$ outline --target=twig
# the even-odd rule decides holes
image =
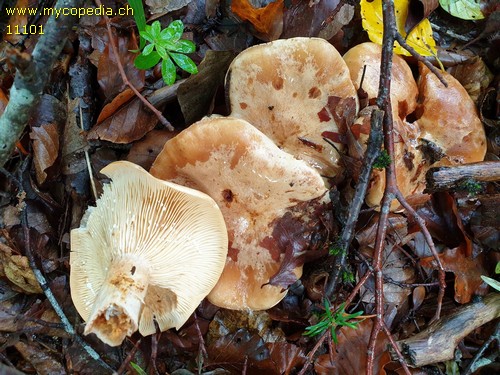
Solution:
[[[3,114],[0,118],[0,166],[4,166],[10,156],[30,117],[32,111],[38,103],[44,88],[49,78],[52,67],[62,50],[68,36],[78,18],[72,16],[56,17],[52,15],[48,20],[44,28],[44,33],[39,39],[32,54],[32,58],[22,67],[18,66],[17,73],[13,85],[10,90],[10,98]],[[70,8],[74,9],[82,6],[83,0],[60,0],[55,4],[55,9]]]
[[[135,355],[139,347],[141,340],[140,338],[134,345],[134,346],[130,351],[127,356],[122,363],[119,368],[113,375],[120,375],[124,373]]]
[[[412,367],[419,367],[434,363],[443,362],[454,358],[454,351],[459,342],[471,332],[475,329],[494,319],[500,317],[500,293],[491,293],[480,301],[463,306],[459,308],[454,312],[429,326],[428,328],[414,336],[397,342],[399,348],[405,355]]]
[[[85,149],[84,152],[90,181],[91,185],[92,192],[95,200],[98,198],[97,191],[93,175],[92,170],[89,154],[87,149]],[[83,120],[83,114],[81,105],[79,104],[80,125],[80,126],[83,132],[84,131]]]
[[[422,57],[419,53],[408,44],[399,32],[395,31],[395,38],[401,46],[405,49],[418,61],[422,63],[430,70],[431,70],[445,87],[448,87],[447,81],[444,78],[440,71],[435,67],[426,59]]]
[[[120,59],[116,45],[111,27],[111,23],[107,15],[103,14],[104,19],[106,24],[107,31],[109,38],[109,42],[116,59],[118,69],[125,85],[127,85],[142,102],[156,115],[159,120],[168,130],[173,131],[175,130],[168,120],[163,116],[161,112],[152,105],[133,85],[128,79]],[[103,6],[100,0],[95,0],[96,5],[100,7]]]
[[[101,359],[100,355],[81,338],[76,332],[74,328],[64,313],[61,307],[55,298],[45,278],[36,265],[35,260],[31,251],[31,245],[29,229],[29,225],[27,211],[28,208],[24,208],[22,216],[22,223],[26,246],[25,249],[30,266],[38,282],[46,297],[49,301],[52,307],[60,319],[63,325],[63,329],[70,335],[71,335],[78,344],[82,346],[82,347],[89,356],[95,360],[103,367],[110,371],[114,370],[105,362]]]
[[[304,375],[309,367],[313,361],[315,353],[316,353],[323,344],[326,339],[330,334],[330,330],[328,328],[320,337],[313,348],[309,353],[305,362],[302,368],[298,374],[296,375]]]
[[[469,375],[475,372],[474,366],[478,360],[482,357],[487,348],[494,342],[492,341],[497,341],[497,345],[499,345],[500,343],[500,321],[498,321],[496,325],[495,329],[493,333],[489,338],[481,347],[476,354],[467,367],[464,371],[464,375]]]
[[[384,112],[376,109],[372,112],[371,119],[371,127],[366,151],[364,155],[363,164],[355,190],[354,196],[350,205],[346,222],[341,232],[340,239],[336,245],[341,249],[340,254],[336,257],[334,267],[330,273],[325,292],[325,297],[331,300],[334,292],[341,272],[345,265],[350,244],[354,236],[355,228],[368,186],[371,174],[372,166],[379,154],[382,141],[382,123]]]

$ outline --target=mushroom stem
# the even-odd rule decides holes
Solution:
[[[138,328],[139,316],[143,306],[146,293],[148,289],[150,269],[149,264],[138,256],[127,254],[112,261],[104,282],[97,297],[85,329],[84,334],[94,333],[105,343],[112,346],[120,345],[126,336],[133,334]]]

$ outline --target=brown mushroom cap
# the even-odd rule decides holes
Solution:
[[[151,168],[151,173],[157,177],[195,188],[208,194],[217,202],[225,218],[229,236],[229,250],[225,268],[219,281],[208,297],[214,305],[232,309],[267,309],[279,302],[285,295],[281,287],[265,285],[278,270],[283,259],[284,251],[273,237],[274,228],[285,214],[295,215],[304,222],[315,219],[308,214],[293,212],[293,207],[299,203],[320,197],[325,194],[326,190],[323,180],[317,171],[304,162],[279,149],[271,140],[246,121],[234,118],[211,117],[192,125],[167,143]],[[301,274],[301,266],[294,269],[298,278]]]
[[[350,76],[357,90],[359,89],[365,65],[366,68],[362,83],[362,87],[367,94],[369,100],[377,98],[379,85],[381,53],[382,49],[380,45],[373,43],[367,42],[358,45],[350,49],[343,57],[350,71]],[[391,97],[393,114],[397,114],[400,119],[404,119],[407,115],[415,110],[417,103],[418,92],[416,83],[410,68],[404,59],[397,55],[393,55],[393,60],[391,80]]]
[[[357,112],[357,96],[346,65],[342,58],[335,48],[323,39],[315,38],[292,38],[284,40],[278,40],[246,49],[233,60],[226,77],[227,94],[230,102],[231,116],[245,119],[273,140],[280,148],[300,159],[305,160],[325,176],[334,176],[338,171],[338,154],[322,137],[331,138],[341,151],[344,147],[338,140],[345,135],[346,127],[353,122]]]
[[[433,165],[462,164],[483,161],[486,151],[486,139],[484,129],[478,115],[474,103],[462,85],[452,76],[445,72],[441,72],[448,84],[448,88],[444,86],[430,70],[422,64],[418,67],[420,71],[419,88],[420,97],[417,112],[420,116],[417,121],[421,131],[421,138],[432,142],[442,150],[445,155],[444,159]]]
[[[222,214],[213,200],[204,193],[155,178],[138,166],[129,162],[121,161],[110,164],[101,171],[113,180],[104,186],[102,196],[96,201],[96,207],[90,207],[81,222],[81,227],[71,231],[70,278],[71,296],[77,311],[87,323],[85,333],[94,333],[104,342],[113,346],[120,345],[126,335],[130,335],[138,329],[143,336],[156,332],[155,320],[162,331],[173,327],[180,328],[216,283],[224,267],[227,251],[227,232]]]

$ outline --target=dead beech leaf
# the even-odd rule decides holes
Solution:
[[[9,101],[7,97],[2,89],[0,89],[0,116],[2,115],[4,111],[6,106],[7,106],[8,102]]]
[[[342,327],[337,335],[338,343],[334,348],[333,353],[333,364],[330,360],[330,354],[319,355],[314,365],[314,369],[318,375],[366,374],[366,367],[367,349],[373,325],[372,320],[364,320],[357,325],[357,329]],[[387,345],[389,341],[385,333],[381,332],[378,336],[375,348],[375,357],[373,373],[379,374],[381,369],[391,358],[387,355]]]
[[[439,5],[439,0],[409,0],[409,6],[408,15],[405,24],[405,30],[408,34],[418,23],[427,18]]]
[[[445,271],[451,272],[455,275],[454,296],[455,301],[462,304],[469,302],[474,294],[485,295],[487,291],[487,285],[481,280],[481,275],[489,274],[484,265],[484,257],[483,253],[475,258],[466,256],[465,244],[452,249],[447,249],[442,253],[438,255]],[[425,257],[420,260],[422,267],[436,269],[436,262],[434,257]]]
[[[134,98],[116,112],[101,123],[93,127],[88,135],[88,139],[98,139],[114,143],[123,144],[135,141],[143,137],[148,132],[154,128],[158,121],[158,119],[154,113],[146,111],[140,99]]]
[[[79,98],[77,98],[68,102],[68,114],[64,128],[61,151],[61,165],[62,173],[66,175],[75,174],[87,168],[84,156],[84,151],[89,147],[85,136],[80,126],[77,122],[79,110]]]
[[[13,254],[12,249],[4,244],[0,243],[0,276],[5,276],[13,284],[19,288],[23,292],[29,294],[38,294],[43,292],[30,267],[27,257],[21,255]]]
[[[215,51],[209,50],[200,64],[198,68],[198,74],[192,75],[181,84],[177,91],[177,97],[186,123],[190,124],[211,113],[215,96],[219,86],[223,85],[225,76],[229,65],[235,56],[234,52],[228,51]]]
[[[350,4],[345,0],[323,0],[310,7],[310,2],[304,1],[292,2],[291,7],[285,7],[284,15],[282,39],[301,36],[317,37],[320,36],[327,40],[331,39],[343,26],[349,23],[354,14],[354,6]]]
[[[45,347],[36,341],[30,341],[26,342],[22,341],[18,341],[14,346],[24,359],[33,366],[37,374],[63,375],[67,374],[64,366],[62,363],[62,358],[55,353],[57,352],[49,347]]]
[[[193,0],[146,0],[145,3],[149,6],[149,10],[152,15],[163,14],[178,10],[189,4]]]
[[[277,0],[261,8],[255,8],[250,4],[249,0],[233,0],[231,3],[231,11],[243,21],[247,21],[250,22],[257,32],[258,37],[266,41],[270,41],[278,39],[282,32],[283,26],[283,16],[284,0]]]
[[[133,91],[129,87],[122,92],[115,96],[112,101],[104,106],[95,124],[99,124],[112,115],[123,105],[131,99],[134,95]]]
[[[43,184],[47,177],[46,169],[52,166],[58,157],[59,145],[59,132],[56,124],[52,123],[48,123],[37,127],[33,127],[30,133],[30,137],[33,141],[34,164],[36,173],[36,177],[39,184]]]
[[[127,160],[143,167],[144,169],[149,170],[154,161],[163,148],[166,142],[178,134],[176,131],[172,132],[166,129],[156,130],[154,129],[147,133],[145,137],[134,143],[127,156]]]
[[[110,100],[124,90],[124,84],[117,65],[117,59],[108,40],[107,44],[99,58],[97,75],[98,82],[106,99]],[[133,62],[137,54],[129,51],[139,49],[135,37],[118,35],[115,34],[115,44],[117,47],[120,61],[124,69],[126,75],[131,84],[139,91],[143,88],[145,79],[145,71],[135,68]]]

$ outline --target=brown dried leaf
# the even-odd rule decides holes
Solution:
[[[261,8],[255,8],[250,4],[249,0],[233,0],[231,3],[231,11],[243,21],[247,21],[251,23],[256,32],[256,36],[265,41],[271,41],[279,38],[283,29],[283,18],[284,0],[276,0]]]
[[[112,115],[123,105],[129,101],[134,95],[134,93],[129,87],[115,97],[112,101],[104,106],[95,124],[99,124]]]
[[[23,292],[29,294],[38,294],[43,292],[32,270],[29,265],[28,259],[25,256],[13,254],[12,248],[0,243],[0,275],[7,277],[9,281],[19,288]]]
[[[88,147],[87,141],[80,126],[77,122],[77,118],[76,114],[79,113],[79,99],[77,98],[68,102],[68,114],[66,124],[65,123],[62,143],[61,158],[62,173],[66,175],[75,174],[87,168],[85,163],[84,152]]]
[[[476,56],[471,59],[461,64],[454,66],[447,71],[454,76],[462,85],[467,91],[469,95],[476,105],[478,104],[478,100],[480,96],[488,87],[493,79],[493,75],[484,62],[480,57]]]
[[[0,89],[0,116],[2,115],[4,111],[6,106],[7,106],[9,100],[2,89]]]
[[[11,29],[12,33],[3,33],[3,40],[15,45],[21,41],[26,36],[23,33],[23,27],[28,24],[28,12],[25,12],[25,14],[21,14],[17,12],[10,17],[8,25]],[[15,4],[17,9],[26,9],[29,5],[28,0],[18,0]]]
[[[316,2],[312,6],[311,2],[303,1],[294,2],[290,7],[285,9],[283,25],[283,32],[281,36],[282,39],[300,36],[319,37],[329,40],[346,25],[350,22],[354,14],[354,6],[350,4],[345,0],[325,0]]]
[[[97,76],[98,82],[106,98],[110,100],[124,90],[124,83],[117,67],[117,59],[108,40],[106,46],[99,58]],[[139,91],[143,88],[145,79],[145,71],[137,69],[133,64],[136,54],[129,51],[133,50],[137,50],[138,46],[135,37],[118,35],[115,34],[115,44],[117,47],[120,61],[124,68],[125,74],[132,85]]]
[[[213,102],[219,86],[223,85],[226,72],[235,55],[232,51],[215,51],[209,50],[200,64],[198,68],[198,74],[192,75],[178,87],[177,96],[186,124],[190,124],[200,119],[204,116],[211,114],[213,107]]]
[[[405,30],[408,35],[412,29],[423,20],[427,18],[439,5],[439,0],[410,0],[408,14],[405,24]]]
[[[137,140],[141,138],[155,127],[158,121],[156,115],[146,110],[139,98],[134,98],[116,112],[101,123],[92,128],[88,135],[88,139],[98,139],[115,143],[126,144]]]
[[[330,355],[326,354],[320,355],[316,361],[314,367],[317,374],[322,375],[366,374],[366,367],[367,349],[373,324],[371,320],[366,320],[359,323],[355,329],[344,327],[339,330],[338,337],[338,342],[333,351],[333,357],[334,361],[330,363]],[[389,341],[385,334],[382,331],[378,336],[375,348],[375,357],[373,373],[379,374],[381,369],[390,359],[386,347]]]
[[[39,343],[35,341],[23,342],[25,341],[19,341],[14,346],[24,359],[32,365],[35,369],[37,374],[63,375],[67,374],[60,356],[56,356],[57,351],[48,347],[43,346]]]
[[[129,152],[126,159],[127,160],[143,167],[144,169],[149,170],[154,161],[163,148],[166,142],[176,136],[179,132],[176,131],[172,132],[166,129],[158,130],[153,129],[153,130],[147,133],[144,138],[134,143]]]
[[[149,10],[152,15],[160,15],[174,11],[180,9],[189,4],[193,0],[146,0],[145,3],[149,6]]]
[[[489,274],[484,265],[484,254],[480,254],[477,258],[466,256],[466,246],[463,244],[453,249],[447,249],[442,253],[438,255],[445,271],[453,272],[455,276],[455,289],[454,300],[462,304],[469,302],[474,294],[485,295],[487,291],[487,287],[480,276]],[[436,269],[436,262],[434,257],[427,257],[420,260],[422,267]]]
[[[58,157],[59,145],[59,134],[57,125],[53,123],[49,123],[38,127],[33,127],[30,134],[30,137],[33,141],[34,164],[36,173],[36,177],[39,184],[43,184],[47,177],[46,169],[52,166]]]

